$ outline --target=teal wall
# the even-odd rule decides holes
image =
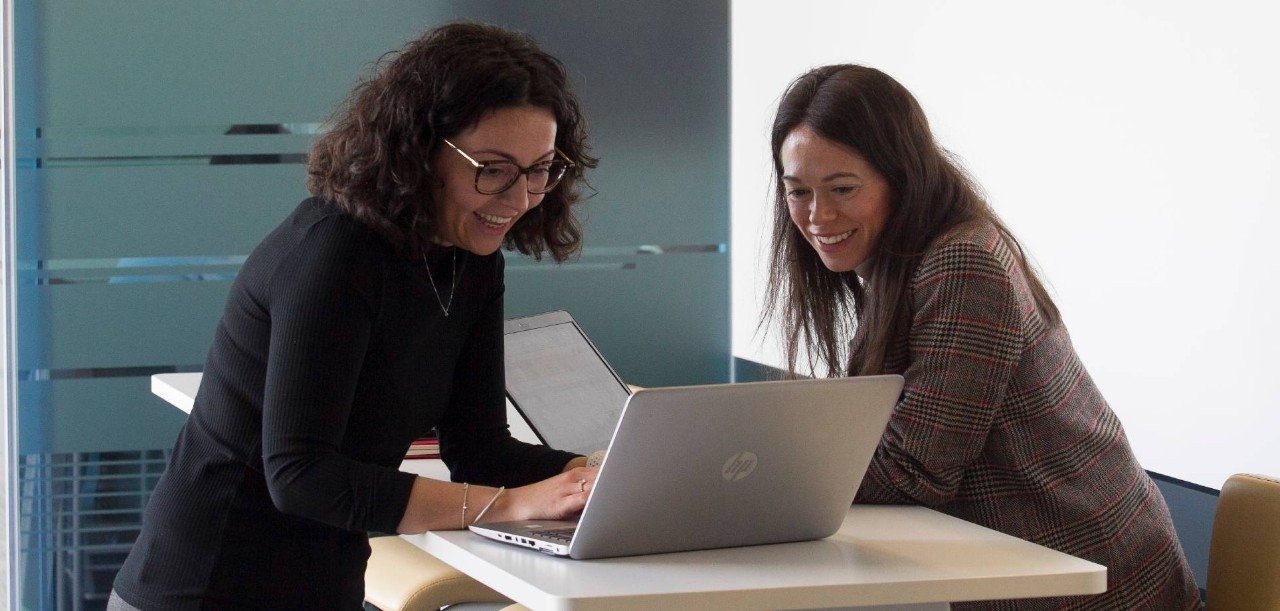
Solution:
[[[729,17],[727,0],[686,2],[315,1],[199,2],[162,3],[125,0],[106,3],[14,1],[15,8],[18,180],[18,479],[23,509],[21,583],[24,608],[100,608],[103,575],[85,575],[92,551],[127,552],[140,505],[184,416],[149,394],[149,374],[199,370],[229,286],[245,254],[305,196],[305,155],[316,132],[372,62],[433,25],[462,17],[527,31],[567,65],[585,105],[599,169],[588,176],[595,193],[586,206],[584,255],[561,267],[508,254],[508,317],[561,308],[571,311],[626,381],[648,386],[729,380]],[[84,516],[113,514],[109,535],[86,529]],[[141,499],[124,503],[122,489]]]
[[[19,183],[19,223],[30,229],[20,244],[28,277],[19,359],[23,393],[20,453],[156,447],[168,442],[182,418],[159,412],[146,395],[147,372],[198,368],[238,260],[304,195],[304,155],[315,131],[371,61],[433,24],[465,16],[529,31],[571,68],[586,106],[600,167],[589,179],[597,192],[588,202],[585,255],[571,265],[555,266],[512,258],[509,264],[509,315],[564,308],[574,313],[628,382],[654,385],[728,380],[728,24],[726,3],[383,3],[375,12],[358,3],[334,2],[319,10],[298,11],[295,3],[25,3],[17,15],[30,26],[19,68],[35,90],[20,91],[19,157],[26,165]],[[243,133],[246,125],[282,126],[287,133]]]
[[[508,314],[512,316],[568,308],[627,382],[650,386],[726,381],[730,378],[728,253],[729,217],[729,19],[727,2],[667,2],[487,2],[468,5],[483,18],[533,33],[540,43],[564,61],[577,76],[601,164],[590,180],[598,192],[588,203],[587,249],[580,262],[550,273],[546,267],[508,261]]]

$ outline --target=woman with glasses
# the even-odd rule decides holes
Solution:
[[[503,247],[561,262],[580,249],[580,226],[573,213],[584,168],[596,166],[587,154],[584,118],[563,66],[527,37],[491,26],[455,23],[428,32],[388,59],[354,91],[310,154],[308,187],[311,194],[250,255],[234,283],[208,355],[196,403],[144,514],[142,531],[114,584],[111,608],[165,609],[254,608],[358,609],[362,602],[368,531],[407,533],[461,528],[478,521],[563,518],[581,512],[595,474],[582,457],[514,440],[507,428],[502,357]],[[434,428],[453,482],[430,480],[397,470],[411,442]]]
[[[852,64],[817,68],[796,79],[781,98],[771,133],[776,192],[766,322],[779,321],[790,370],[829,376],[895,373],[905,376],[904,390],[855,500],[864,503],[919,504],[1107,566],[1108,590],[1098,596],[956,604],[955,609],[1198,609],[1198,592],[1162,497],[1133,454],[1120,423],[1078,359],[1058,311],[1021,248],[972,182],[933,138],[922,108],[904,87],[880,71]]]

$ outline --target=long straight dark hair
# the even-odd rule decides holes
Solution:
[[[779,321],[788,370],[795,375],[802,357],[808,361],[808,375],[863,375],[883,373],[888,346],[909,331],[910,314],[906,296],[912,276],[928,246],[950,229],[971,222],[991,222],[1017,252],[1038,307],[1048,324],[1057,324],[1061,315],[1030,265],[1020,245],[987,204],[978,187],[934,140],[923,110],[908,90],[883,72],[863,66],[844,64],[815,68],[792,81],[780,102],[770,134],[775,188],[771,255],[762,328]],[[889,182],[891,198],[889,218],[872,255],[865,281],[852,271],[839,273],[828,270],[788,214],[780,151],[787,136],[800,126],[806,126],[821,137],[850,149],[871,164]]]

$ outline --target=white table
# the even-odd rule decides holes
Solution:
[[[482,539],[466,531],[430,532],[405,538],[463,572],[531,609],[577,611],[651,609],[777,609],[844,608],[928,611],[947,609],[955,601],[1093,594],[1106,591],[1106,568],[918,506],[853,506],[840,531],[828,539],[799,543],[585,561],[550,557],[534,551]],[[152,375],[152,392],[189,413],[201,373]],[[435,468],[445,473],[438,460],[409,460],[401,469],[436,477]],[[516,435],[537,442],[517,412],[509,417]]]
[[[551,557],[538,552],[482,539],[464,531],[431,532],[406,538],[458,569],[531,609],[581,610],[680,609],[779,609],[842,608],[912,610],[947,609],[952,601],[1092,594],[1106,591],[1106,568],[918,506],[852,506],[841,531],[828,539],[799,543],[585,561]]]
[[[151,376],[151,392],[184,412],[189,414],[193,408],[194,400],[202,378],[202,372],[186,373],[155,374]],[[412,459],[401,462],[400,470],[435,479],[449,480],[449,471],[439,459]],[[508,423],[513,436],[518,439],[531,443],[541,443],[518,411],[508,402]]]

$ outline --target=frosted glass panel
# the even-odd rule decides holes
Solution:
[[[126,508],[110,507],[99,481],[103,473],[143,460],[154,473],[184,419],[148,391],[150,373],[199,370],[232,279],[259,240],[305,197],[305,157],[333,110],[372,62],[430,26],[466,17],[528,31],[567,65],[586,107],[599,169],[589,177],[596,193],[585,208],[586,249],[579,260],[559,266],[508,255],[508,317],[555,309],[570,309],[626,380],[650,386],[728,380],[728,1],[616,3],[468,1],[308,2],[181,2],[70,3],[14,1],[17,97],[18,312],[19,446],[24,515],[19,544],[24,609],[101,609],[115,567],[133,540],[130,528],[112,529],[111,542],[90,541],[92,515],[136,514],[155,477],[136,478],[126,489],[139,497]],[[48,480],[53,465],[75,475]]]

